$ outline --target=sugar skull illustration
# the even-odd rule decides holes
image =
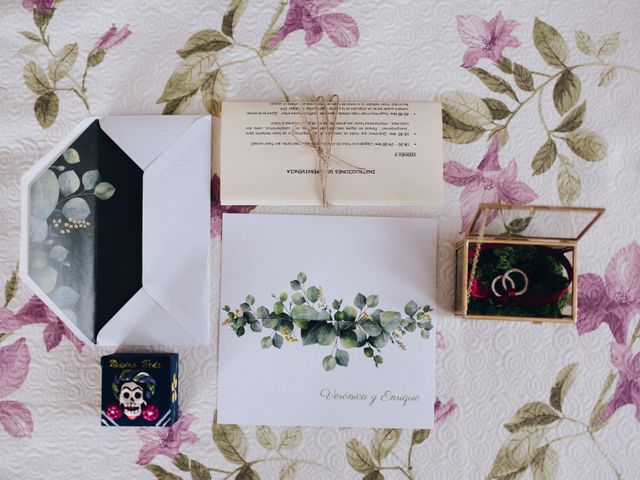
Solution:
[[[110,405],[107,409],[107,415],[115,420],[124,414],[129,420],[134,420],[141,416],[148,421],[154,421],[158,416],[158,408],[154,405],[148,403],[155,393],[156,389],[156,380],[146,372],[141,370],[126,369],[115,376],[112,385],[112,390],[118,403]]]

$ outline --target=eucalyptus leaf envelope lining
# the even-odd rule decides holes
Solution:
[[[22,279],[81,340],[104,345],[202,345],[210,342],[209,295],[211,121],[209,116],[110,116],[85,119],[22,177],[22,225],[20,270]]]

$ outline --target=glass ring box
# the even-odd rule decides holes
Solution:
[[[578,242],[605,211],[601,208],[567,207],[529,205],[480,204],[469,229],[456,246],[456,272],[455,313],[469,319],[513,320],[517,321],[575,323],[577,315],[577,278]]]

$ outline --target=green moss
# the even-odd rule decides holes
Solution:
[[[481,252],[476,273],[476,277],[480,283],[486,285],[489,289],[493,279],[511,268],[517,268],[525,272],[529,279],[528,293],[533,295],[538,294],[547,295],[564,289],[569,283],[566,272],[559,260],[536,246],[515,245],[507,247],[485,250]],[[547,318],[561,318],[563,309],[567,302],[568,292],[563,297],[556,301],[546,305],[536,306],[530,306],[520,305],[512,301],[503,302],[490,296],[485,299],[470,298],[467,314],[491,316],[509,316]],[[513,276],[517,290],[523,286],[523,281],[518,274]],[[474,251],[476,245],[469,245],[470,252]],[[469,270],[472,268],[469,261]]]

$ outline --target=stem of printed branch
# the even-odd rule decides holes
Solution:
[[[381,471],[384,470],[393,470],[401,472],[406,478],[410,480],[414,480],[414,478],[412,474],[401,467],[399,466],[396,466],[392,467],[380,467],[377,469]]]
[[[530,70],[531,73],[539,76],[550,77],[551,75],[546,73],[535,71]]]
[[[544,118],[544,115],[542,109],[542,98],[544,87],[541,87],[538,93],[538,113],[542,124],[545,129],[546,132],[548,137],[550,137],[550,131],[546,122]]]
[[[571,70],[596,66],[601,67],[616,68],[626,70],[640,74],[640,69],[625,65],[601,62],[592,62],[588,63],[573,65],[560,70],[554,74],[544,74],[541,72],[531,72],[546,77],[546,80],[537,86],[528,97],[518,103],[518,105],[509,116],[504,124],[493,130],[494,131],[498,131],[508,127],[509,124],[523,106],[529,102],[534,96],[540,94],[541,90],[552,81],[561,75],[564,70]]]
[[[211,468],[207,467],[207,470],[218,473],[227,473],[225,474],[235,473],[230,471],[215,468]]]
[[[407,462],[407,468],[410,473],[412,470],[412,464],[411,466],[412,460],[412,456],[414,445],[415,445],[412,440],[408,451]]]
[[[640,337],[640,318],[637,323],[631,338],[629,346],[632,347],[637,339]]]
[[[81,87],[80,86],[82,94],[86,93],[86,86],[85,88],[86,78],[88,73],[89,63],[88,56],[86,62],[84,71],[82,76]]]
[[[568,439],[579,437],[582,436],[587,435],[590,433],[587,431],[583,431],[578,433],[560,436],[553,439],[548,442],[548,446],[554,443]]]
[[[613,471],[617,479],[621,479],[622,477],[620,473],[617,469],[614,464],[597,440],[592,432],[588,432],[589,436],[592,441],[600,453],[609,465]]]
[[[267,65],[260,51],[252,46],[246,44],[240,43],[234,41],[234,44],[239,47],[247,49],[255,53],[256,57],[254,58],[258,58],[263,67],[265,71],[270,77],[283,96],[285,101],[291,101],[287,93],[279,81],[272,72]]]
[[[276,23],[278,21],[284,10],[284,9],[288,2],[288,0],[281,0],[276,9],[273,15],[269,25],[266,31],[266,35],[267,34],[272,30]]]

